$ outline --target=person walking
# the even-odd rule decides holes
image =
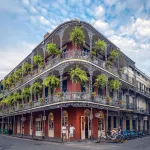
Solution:
[[[69,130],[69,141],[71,142],[74,136],[74,133],[75,129],[73,125],[71,123]]]
[[[67,137],[66,133],[67,135],[67,128],[65,124],[63,124],[62,129],[62,141],[63,143],[66,142]]]

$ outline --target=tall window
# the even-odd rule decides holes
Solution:
[[[63,87],[63,92],[67,92],[67,79],[65,80],[63,80],[63,84],[62,89]]]
[[[117,120],[115,115],[114,118],[114,128],[117,128]]]
[[[98,94],[102,96],[103,94],[103,90],[100,88],[98,88]]]
[[[53,113],[50,113],[49,116],[49,130],[52,130],[54,127],[54,117]]]

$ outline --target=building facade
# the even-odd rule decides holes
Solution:
[[[57,138],[61,138],[61,128],[63,124],[68,125],[73,124],[76,130],[74,134],[74,140],[87,139],[91,137],[96,138],[100,135],[101,130],[109,130],[116,129],[120,126],[125,130],[133,130],[131,129],[145,130],[149,129],[150,125],[149,121],[150,119],[150,78],[136,68],[135,63],[129,58],[121,52],[119,48],[100,33],[89,24],[85,22],[75,20],[73,21],[66,22],[60,25],[52,32],[45,35],[43,40],[26,58],[7,75],[1,83],[0,106],[0,128],[2,133],[8,130],[15,134],[29,135],[33,137],[41,137],[44,131],[46,137]],[[104,74],[108,79],[119,81],[121,84],[117,90],[110,90],[108,84],[102,89],[95,86],[94,85],[96,78],[99,74]],[[7,98],[14,93],[21,93],[25,88],[29,87],[38,82],[42,87],[42,93],[38,92],[36,93],[30,90],[30,95],[25,100],[22,96],[15,101],[8,100]],[[86,72],[88,80],[84,85],[79,82],[72,82],[72,81],[69,75],[71,69],[78,67]],[[70,34],[76,26],[82,27],[85,42],[82,46],[76,47],[70,39]],[[60,82],[59,86],[52,92],[50,86],[46,86],[42,84],[45,79],[48,75],[52,75],[58,78]],[[98,54],[93,56],[91,54],[94,49],[94,44],[99,39],[105,42],[105,51],[103,56]],[[9,82],[11,82],[10,76],[19,69],[22,70],[21,76],[22,80],[20,82],[16,77],[13,85],[6,88],[6,84],[3,82],[9,78]],[[48,43],[55,43],[61,54],[59,57],[49,55],[46,50]],[[111,52],[115,49],[119,53],[117,60],[109,67],[106,66]],[[34,63],[34,56],[38,56],[42,56],[43,64],[42,68]],[[30,73],[23,74],[23,66],[26,62],[31,65]]]

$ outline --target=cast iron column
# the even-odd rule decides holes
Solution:
[[[107,108],[106,120],[106,135],[108,131],[108,110]]]
[[[43,128],[44,135],[44,139],[45,137],[45,118],[46,120],[45,113],[45,108],[44,110],[44,130]]]

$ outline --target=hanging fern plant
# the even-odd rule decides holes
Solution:
[[[85,42],[85,38],[84,33],[81,27],[76,27],[78,26],[74,27],[74,28],[70,35],[70,39],[73,43],[75,46],[82,46]]]
[[[46,50],[49,55],[56,56],[54,55],[60,56],[61,55],[61,51],[58,49],[57,48],[55,43],[51,43],[47,44]]]
[[[20,68],[16,70],[13,75],[14,77],[15,82],[20,81],[22,81],[22,68]]]
[[[26,61],[23,65],[23,74],[26,75],[30,73],[31,71],[31,64],[30,64],[27,62]]]
[[[30,88],[30,93],[32,91],[33,94],[41,93],[42,91],[42,84],[38,82],[35,82],[35,84],[34,82]]]
[[[110,80],[108,83],[109,90],[111,91],[115,90],[113,91],[117,91],[121,85],[121,82],[116,80]]]
[[[19,100],[23,99],[22,98],[21,94],[18,93],[18,92],[14,92],[16,93],[13,93],[12,97],[13,101],[13,103],[18,101]]]
[[[71,82],[76,82],[77,83],[78,82],[82,84],[83,86],[88,80],[88,79],[87,75],[85,71],[81,69],[77,66],[75,69],[71,69],[71,71],[69,72],[71,80],[73,81]]]
[[[7,84],[9,88],[10,87],[14,86],[15,79],[13,74],[11,74],[11,76],[10,74],[6,80],[6,86]]]
[[[109,57],[107,58],[113,63],[117,60],[118,56],[118,52],[116,50],[112,50],[110,53]]]
[[[103,74],[99,75],[98,75],[95,81],[94,86],[95,86],[102,89],[105,87],[108,82],[108,81],[107,77]]]
[[[96,52],[102,54],[100,55],[104,55],[105,51],[105,47],[106,45],[104,41],[101,41],[99,38],[99,40],[95,42],[95,47],[94,47]]]
[[[41,69],[43,66],[43,60],[42,56],[38,55],[37,55],[35,56],[34,57],[34,63],[40,67]]]
[[[22,92],[22,97],[24,100],[29,99],[30,95],[31,95],[30,90],[30,89],[31,88],[27,87],[23,89]]]
[[[53,75],[49,75],[51,76],[48,76],[44,79],[43,84],[44,85],[47,87],[50,87],[50,89],[55,90],[58,86],[59,88],[60,83],[60,79]]]

